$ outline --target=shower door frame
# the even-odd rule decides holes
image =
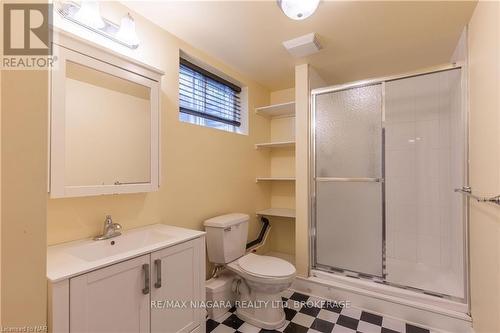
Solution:
[[[353,277],[354,272],[355,277],[370,278],[370,275],[342,269],[338,267],[332,267],[329,271],[317,266],[316,257],[317,250],[316,245],[316,146],[315,120],[316,100],[317,95],[373,85],[381,83],[382,93],[382,150],[382,177],[385,178],[385,83],[391,81],[419,76],[457,69],[461,69],[461,115],[463,123],[464,165],[463,186],[469,186],[469,112],[468,101],[467,68],[466,63],[456,63],[443,65],[403,74],[358,81],[314,89],[310,93],[309,118],[308,155],[309,165],[308,169],[309,207],[309,267],[310,275],[315,270],[332,274],[340,274],[346,277]],[[458,301],[467,305],[469,315],[470,313],[469,238],[469,198],[464,196],[462,205],[463,215],[463,226],[464,244],[463,248],[464,280],[464,297]],[[398,285],[385,281],[386,271],[386,251],[385,186],[382,186],[383,190],[382,203],[383,207],[382,230],[383,278],[373,276],[372,281],[383,281],[385,285],[412,290],[417,293],[430,294],[424,290]],[[457,298],[445,294],[437,296],[457,302]]]

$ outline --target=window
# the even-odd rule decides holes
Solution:
[[[206,70],[180,57],[179,90],[179,102],[180,120],[204,126],[235,132],[241,132],[242,125],[241,98],[241,88],[225,79]]]

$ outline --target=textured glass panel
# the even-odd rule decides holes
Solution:
[[[382,141],[381,119],[382,115],[381,84],[367,86],[323,94],[316,97],[315,125],[316,139],[316,177],[368,177],[377,178],[381,177],[381,163]]]
[[[461,106],[461,69],[455,69],[387,82],[385,91],[386,169],[387,274],[387,281],[401,285],[405,285],[429,291],[464,298],[464,224],[462,196],[452,190],[464,184],[465,146],[463,112]]]
[[[316,254],[317,264],[344,269],[352,271],[381,276],[382,272],[382,192],[381,183],[369,182],[317,182],[316,221],[317,233]]]

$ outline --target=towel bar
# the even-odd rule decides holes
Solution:
[[[467,186],[463,186],[465,187],[453,189],[456,192],[461,193],[480,202],[486,202],[493,203],[499,205],[500,205],[500,195],[495,196],[491,197],[485,197],[479,196],[472,194],[472,192],[471,187]]]

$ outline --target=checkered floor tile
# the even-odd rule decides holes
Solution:
[[[343,308],[333,303],[323,302],[322,307],[316,307],[312,304],[321,304],[321,299],[289,290],[287,290],[282,293],[286,318],[285,324],[279,329],[272,331],[261,329],[247,323],[237,317],[234,308],[216,320],[208,319],[206,327],[207,333],[260,333],[273,332],[296,333],[407,333],[431,333],[429,330],[393,319],[366,312],[356,308],[350,307]]]

